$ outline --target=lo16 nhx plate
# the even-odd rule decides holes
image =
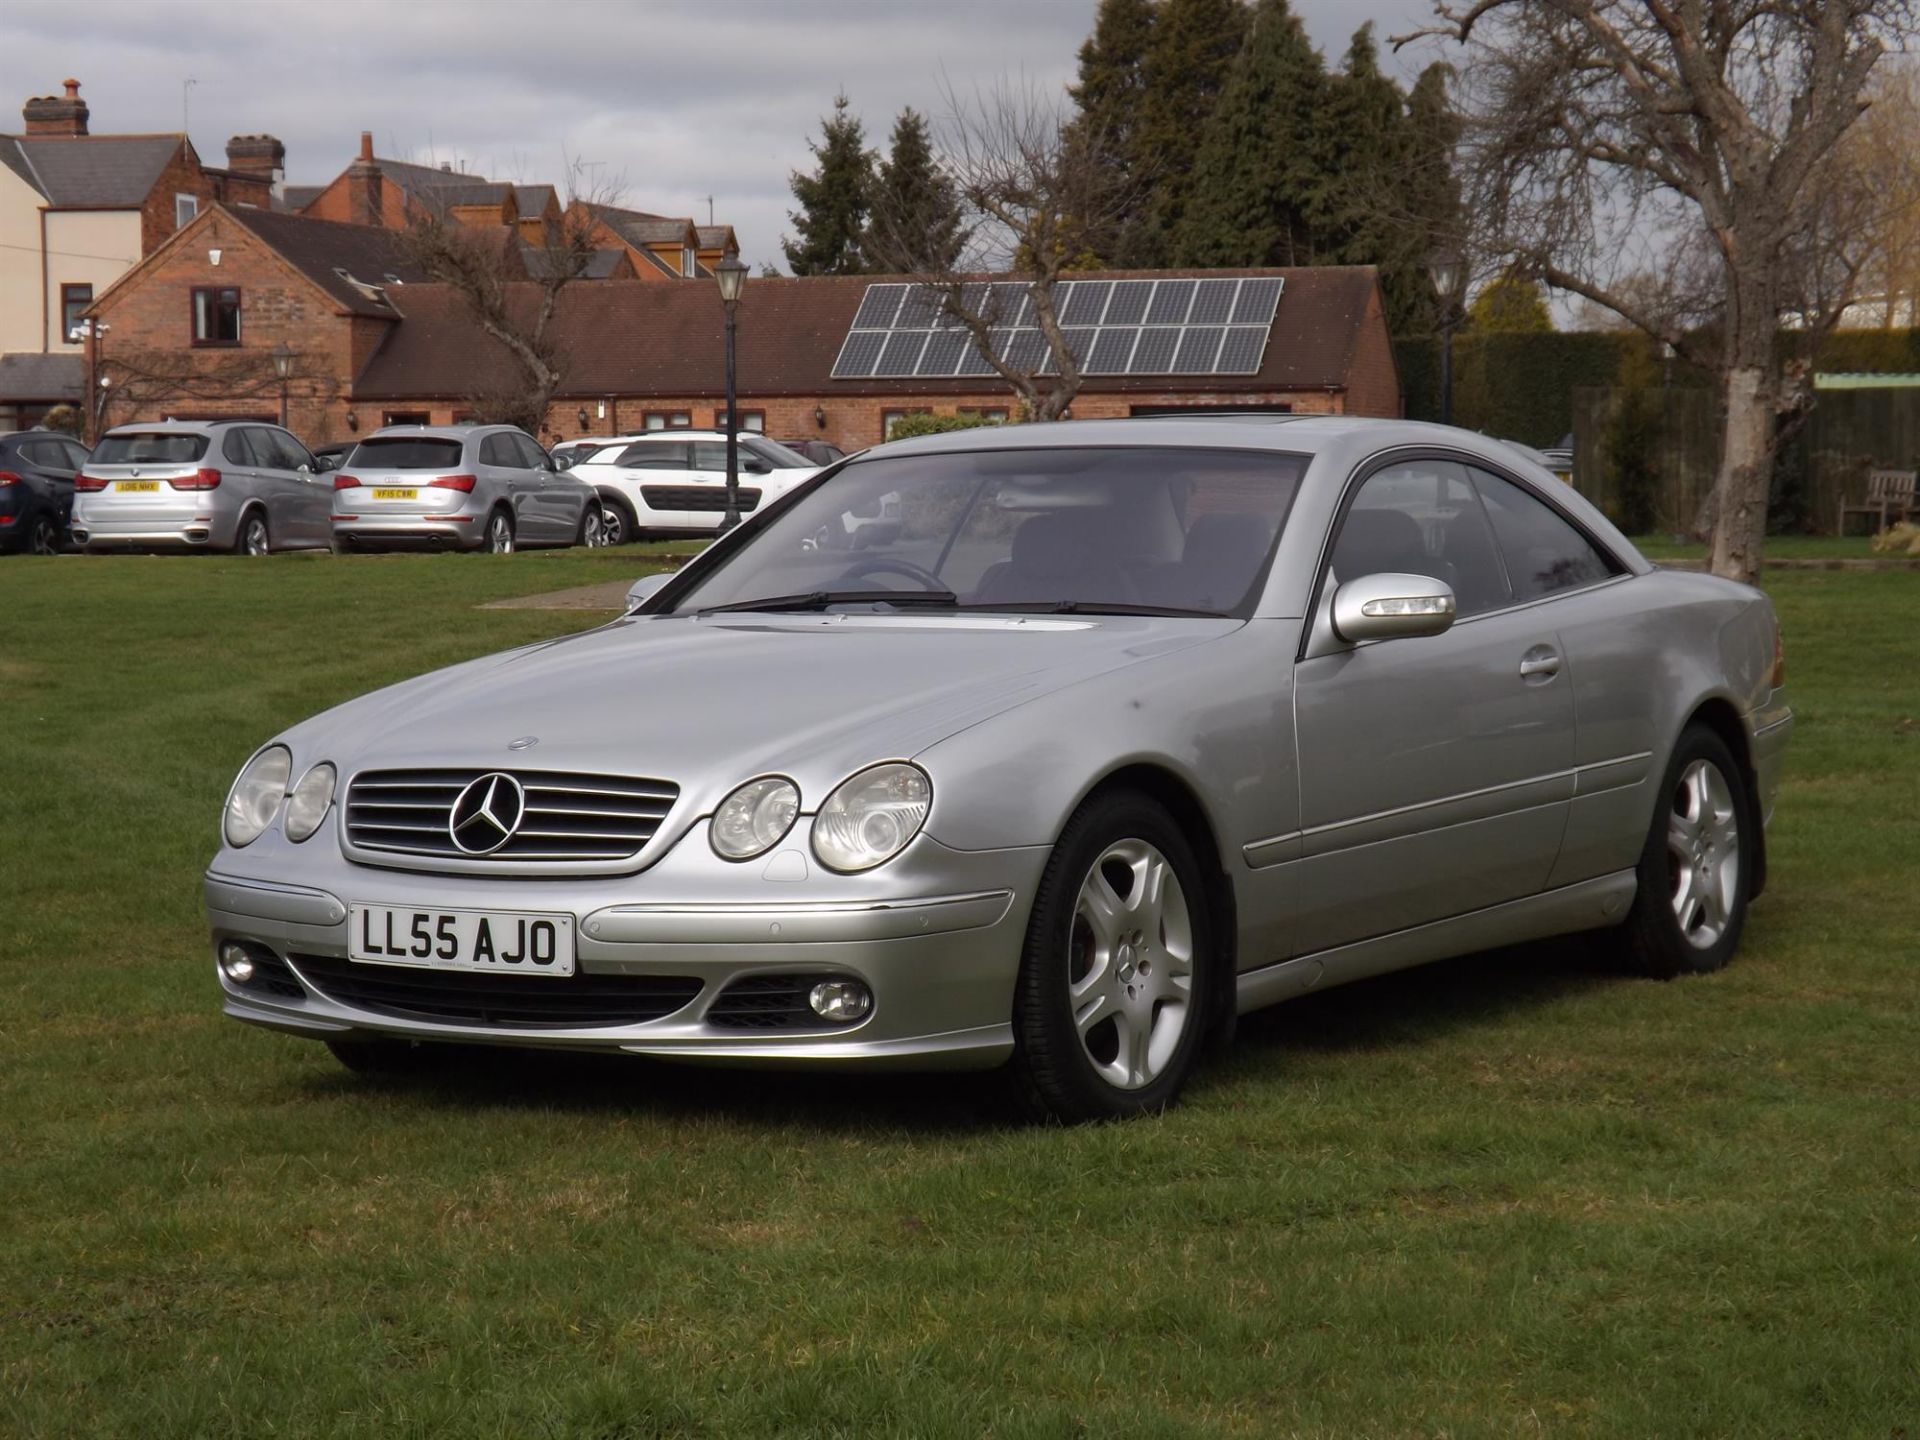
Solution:
[[[564,977],[575,971],[574,916],[563,914],[434,909],[349,904],[349,958],[356,962],[487,973]]]

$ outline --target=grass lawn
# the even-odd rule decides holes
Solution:
[[[1890,558],[1871,549],[1871,536],[1862,534],[1845,536],[1817,535],[1767,536],[1764,553],[1767,558],[1789,560],[1876,559]],[[1662,561],[1674,559],[1706,559],[1709,548],[1703,543],[1660,535],[1635,537],[1633,543],[1649,560]]]
[[[256,743],[319,707],[431,666],[594,622],[591,614],[475,609],[484,600],[641,573],[643,554],[0,561],[0,1435],[214,1437],[1070,1436],[1920,1436],[1920,573],[1776,572],[1800,727],[1773,837],[1773,877],[1736,962],[1719,976],[1669,985],[1614,977],[1581,945],[1530,946],[1364,983],[1254,1016],[1177,1111],[1146,1122],[1065,1132],[1013,1126],[973,1080],[767,1076],[501,1053],[432,1082],[382,1087],[350,1077],[319,1047],[221,1018],[197,895],[225,786]]]

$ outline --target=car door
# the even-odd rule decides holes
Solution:
[[[56,438],[28,439],[19,443],[18,452],[29,468],[37,495],[36,502],[52,513],[63,532],[69,521],[73,503],[75,477],[85,457],[85,451]],[[76,451],[81,458],[77,461],[73,458]]]
[[[1488,512],[1517,599],[1549,610],[1562,644],[1577,715],[1574,792],[1565,835],[1550,885],[1570,884],[1632,867],[1637,861],[1653,811],[1652,790],[1664,768],[1660,733],[1661,697],[1669,691],[1654,678],[1670,649],[1661,614],[1638,601],[1633,575],[1552,502],[1550,490],[1476,466],[1469,471]]]
[[[646,510],[636,514],[638,528],[686,530],[692,522],[685,498],[690,486],[691,443],[683,440],[649,440],[633,443],[622,456],[617,469],[626,491],[637,498]]]
[[[692,467],[700,501],[700,509],[709,513],[715,525],[724,512],[727,471],[726,456],[727,446],[723,441],[697,441],[693,443]],[[764,459],[753,454],[745,444],[736,441],[737,480],[740,491],[740,512],[743,517],[753,514],[765,496],[766,478],[770,468]],[[690,523],[700,524],[704,517],[700,514],[690,515]]]
[[[280,476],[287,476],[283,502],[289,518],[283,533],[290,542],[305,546],[320,546],[330,541],[331,480],[320,471],[317,461],[301,442],[285,430],[263,427],[256,435],[256,443],[263,439],[274,454],[276,487]]]
[[[536,487],[505,432],[497,431],[481,436],[479,448],[479,468],[482,482],[490,493],[506,500],[513,514],[516,536],[522,540],[538,542],[541,530]]]
[[[267,511],[270,545],[277,548],[285,543],[287,517],[284,513],[284,499],[276,505],[271,473],[272,450],[266,443],[255,439],[259,426],[232,425],[218,436],[223,488],[232,487],[228,495],[222,497],[224,510],[237,522],[246,508],[255,502],[264,505]]]
[[[1484,508],[1462,465],[1447,458],[1394,459],[1364,474],[1347,498],[1294,684],[1301,810],[1300,859],[1287,867],[1301,954],[1375,936],[1531,895],[1548,884],[1567,817],[1575,749],[1573,691],[1561,668],[1561,647],[1549,608],[1515,601]],[[1438,636],[1345,644],[1332,633],[1328,613],[1333,585],[1383,571],[1432,575],[1454,587],[1459,618]]]
[[[544,540],[557,544],[570,543],[577,535],[583,507],[583,487],[563,472],[555,469],[548,454],[531,438],[522,433],[508,437],[532,475],[537,486]]]

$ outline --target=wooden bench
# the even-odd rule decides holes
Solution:
[[[1873,470],[1870,474],[1864,503],[1848,504],[1843,494],[1840,504],[1837,527],[1837,534],[1846,535],[1848,518],[1856,515],[1870,516],[1876,520],[1875,533],[1912,515],[1920,515],[1920,507],[1916,507],[1916,472],[1912,470]]]

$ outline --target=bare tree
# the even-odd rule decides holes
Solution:
[[[1070,118],[1063,103],[1029,83],[1007,83],[963,101],[950,93],[939,139],[939,166],[952,183],[963,208],[959,256],[948,265],[928,264],[928,238],[877,214],[868,235],[873,263],[920,280],[938,313],[967,330],[982,360],[1015,392],[1025,418],[1055,421],[1068,409],[1083,383],[1082,361],[1064,333],[1055,291],[1070,272],[1099,267],[1132,208],[1133,190],[1101,162],[1102,138]],[[1027,354],[1009,342],[1015,324],[1037,330],[1043,343]]]
[[[1722,456],[1710,507],[1713,571],[1751,581],[1760,567],[1778,418],[1802,411],[1811,374],[1805,358],[1850,301],[1860,261],[1847,242],[1862,209],[1831,157],[1865,107],[1864,93],[1875,64],[1912,26],[1911,0],[1436,0],[1437,22],[1394,43],[1438,35],[1465,46],[1468,212],[1480,220],[1487,248],[1524,273],[1614,312],[1717,377],[1724,412]],[[1806,353],[1790,365],[1776,344],[1782,323],[1799,327]]]
[[[216,408],[224,412],[257,407],[261,414],[272,415],[278,408],[282,383],[267,352],[259,350],[197,351],[116,347],[97,361],[96,437],[115,424],[145,418],[161,418],[184,406],[204,412]],[[296,354],[285,384],[295,407],[323,414],[344,390],[340,380],[309,356]]]
[[[587,274],[594,260],[599,220],[594,207],[613,204],[617,197],[610,192],[570,196],[559,217],[543,222],[541,244],[525,244],[514,226],[471,226],[456,218],[428,192],[426,200],[414,202],[400,240],[404,254],[432,280],[444,283],[459,294],[476,323],[505,350],[518,372],[520,385],[507,393],[486,392],[467,397],[482,421],[515,424],[537,436],[542,429],[551,397],[565,379],[568,359],[554,332],[553,321],[562,293]]]

